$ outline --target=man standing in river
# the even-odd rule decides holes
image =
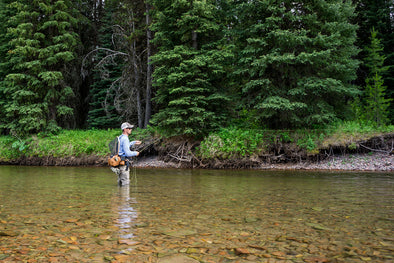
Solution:
[[[130,172],[128,158],[131,157],[138,156],[140,152],[136,151],[131,151],[130,148],[132,146],[141,144],[141,141],[134,141],[130,142],[129,140],[129,136],[131,133],[134,126],[130,124],[127,122],[121,124],[122,135],[119,136],[119,155],[123,161],[124,159],[125,161],[125,165],[120,165],[119,168],[118,179],[118,183],[120,186],[129,185],[130,181]]]

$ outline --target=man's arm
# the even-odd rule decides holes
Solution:
[[[131,151],[130,148],[131,142],[130,144],[129,140],[127,136],[122,136],[121,140],[120,141],[121,148],[120,150],[120,154],[125,155],[123,156],[129,157],[138,156],[139,154],[139,152],[137,151]]]
[[[130,141],[130,146],[136,145],[140,145],[141,143],[141,141],[132,141],[131,143]]]

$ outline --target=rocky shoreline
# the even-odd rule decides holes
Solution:
[[[311,161],[303,161],[296,163],[283,163],[269,164],[263,163],[256,167],[256,165],[250,169],[273,170],[326,170],[361,171],[394,171],[394,155],[383,153],[367,153],[365,154],[351,154],[332,156],[320,161],[313,162]],[[138,158],[133,162],[133,166],[137,168],[178,168],[182,167],[182,163],[176,162],[166,162],[161,160],[157,156],[153,157],[146,157]]]
[[[346,154],[329,156],[323,159],[317,160],[301,160],[297,162],[266,162],[259,160],[253,160],[249,159],[228,161],[212,161],[209,164],[184,162],[177,161],[173,159],[169,161],[155,155],[143,156],[134,158],[132,162],[132,166],[138,168],[170,168],[174,169],[183,168],[191,168],[202,169],[206,168],[213,169],[233,169],[237,170],[244,169],[271,170],[314,170],[337,171],[373,171],[394,172],[394,155],[389,153],[371,152],[369,153]],[[0,161],[0,165],[15,165],[38,166],[108,166],[107,161],[108,157],[86,156],[84,157],[68,157],[64,158],[46,157],[26,157],[6,162]]]

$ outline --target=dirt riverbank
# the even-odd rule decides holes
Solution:
[[[240,168],[235,169],[250,169],[273,170],[333,170],[356,171],[387,171],[394,172],[394,155],[383,153],[365,153],[361,154],[348,154],[331,156],[319,161],[305,161],[281,163],[277,163],[251,162],[243,161],[244,165]],[[74,157],[62,158],[47,157],[43,158],[34,157],[17,159],[11,162],[3,162],[2,165],[20,165],[43,166],[107,166],[107,157],[102,157],[88,156],[79,158]],[[181,162],[175,161],[164,161],[157,156],[146,156],[134,158],[132,165],[137,168],[180,168],[191,167]],[[229,169],[232,167],[231,163],[227,164],[222,162],[218,162],[217,167],[213,166],[206,167],[200,166],[195,166],[195,168],[208,168],[215,169],[220,168]]]
[[[150,147],[145,149],[139,157],[133,157],[132,166],[139,168],[183,168],[228,169],[293,170],[333,170],[356,171],[387,171],[394,172],[394,133],[382,136],[376,136],[368,139],[357,141],[351,141],[350,145],[345,143],[332,145],[328,148],[321,148],[318,153],[311,155],[293,146],[284,144],[274,147],[269,151],[263,152],[255,156],[241,159],[222,159],[216,158],[208,159],[198,159],[195,150],[199,142],[177,141],[161,142],[149,145]],[[55,166],[108,166],[107,161],[109,157],[88,156],[70,157],[55,157],[51,156],[37,157],[28,157],[24,156],[19,158],[8,161],[0,161],[0,165]]]

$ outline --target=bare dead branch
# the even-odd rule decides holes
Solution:
[[[394,148],[393,149],[393,144],[392,142],[392,146],[391,150],[387,151],[378,149],[373,149],[364,145],[360,143],[359,145],[362,147],[371,151],[378,152],[380,152],[388,154],[392,152]]]

